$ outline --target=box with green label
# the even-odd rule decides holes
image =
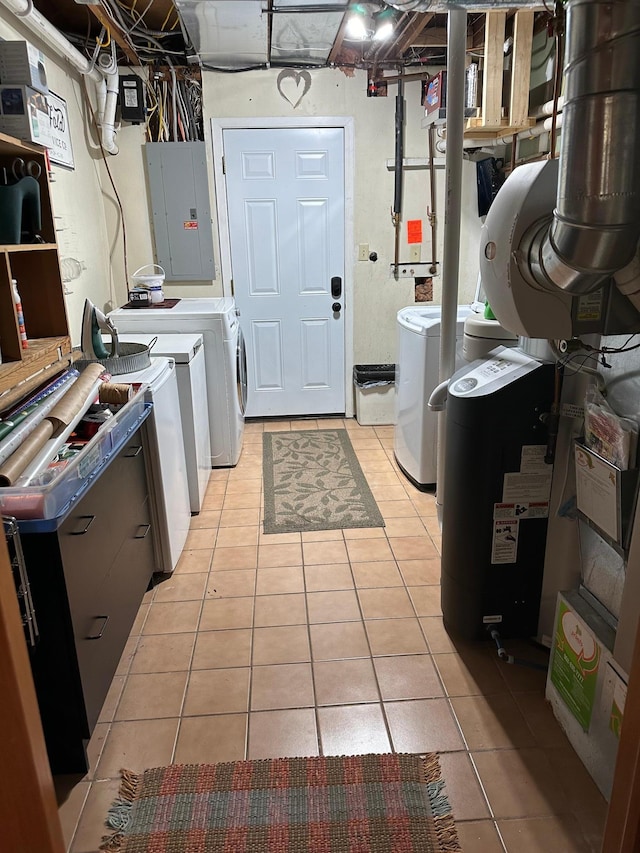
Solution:
[[[601,657],[601,644],[583,621],[565,600],[560,599],[557,609],[553,648],[550,666],[550,677],[551,681],[573,715],[586,732],[589,728],[594,705]]]
[[[578,590],[558,594],[553,641],[546,688],[546,697],[558,722],[603,795],[608,799],[610,795],[624,707],[626,676],[613,657],[615,633],[607,621]]]

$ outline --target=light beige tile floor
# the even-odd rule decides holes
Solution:
[[[101,840],[106,812],[115,795],[120,767],[136,770],[171,762],[212,762],[251,758],[382,751],[439,752],[463,853],[596,853],[607,806],[561,731],[545,701],[543,673],[501,665],[493,647],[453,642],[442,626],[439,599],[439,534],[434,497],[417,491],[398,470],[392,452],[392,428],[360,427],[355,421],[315,420],[247,423],[242,456],[237,468],[213,470],[202,512],[192,520],[188,543],[176,571],[147,593],[90,745],[91,771],[84,777],[59,777],[60,813],[70,853],[95,853]],[[346,427],[386,523],[385,529],[324,531],[306,534],[265,535],[261,530],[262,482],[262,431]]]

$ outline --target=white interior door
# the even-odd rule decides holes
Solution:
[[[234,293],[246,342],[248,378],[247,417],[340,413],[345,411],[344,257],[345,219],[344,128],[233,129],[223,130],[229,232]]]

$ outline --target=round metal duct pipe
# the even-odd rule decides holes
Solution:
[[[569,0],[566,20],[567,42],[565,67],[563,121],[557,203],[552,222],[541,227],[521,246],[535,281],[544,287],[572,292],[587,292],[627,265],[634,256],[640,235],[640,65],[640,3],[623,0]]]

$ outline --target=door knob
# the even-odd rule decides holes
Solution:
[[[341,305],[339,302],[335,302],[332,304],[332,308],[333,312],[338,313],[341,311]]]

